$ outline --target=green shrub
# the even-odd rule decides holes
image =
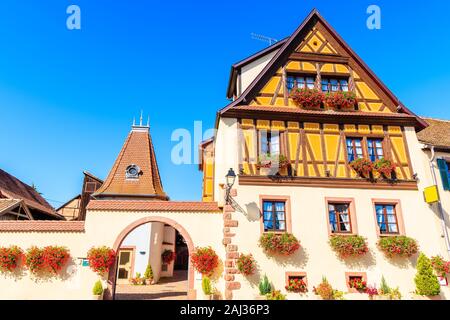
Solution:
[[[434,274],[430,259],[426,255],[422,253],[419,256],[417,264],[417,271],[416,275],[414,279],[416,286],[416,293],[419,295],[432,296],[439,295],[440,291],[440,285],[438,280],[435,274]]]
[[[263,280],[260,281],[259,285],[259,289],[260,295],[266,295],[272,291],[272,286],[269,281],[266,275],[265,274]]]
[[[204,276],[202,279],[202,289],[205,295],[209,295],[213,294],[213,290],[214,291],[212,286],[211,281],[209,277]]]
[[[145,271],[144,276],[145,279],[149,279],[152,280],[153,278],[153,273],[152,268],[150,264],[148,264]]]
[[[103,288],[102,284],[100,280],[97,280],[94,285],[92,291],[94,296],[95,295],[102,295],[103,293]]]

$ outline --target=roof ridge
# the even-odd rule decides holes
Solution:
[[[425,119],[438,121],[445,122],[450,122],[450,119],[442,119],[436,118],[425,116],[419,116],[420,118]]]

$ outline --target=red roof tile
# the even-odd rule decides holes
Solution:
[[[89,210],[121,211],[166,211],[175,212],[173,211],[182,212],[221,212],[216,202],[207,202],[167,201],[136,200],[135,200],[91,200],[87,208]]]
[[[0,232],[84,232],[84,221],[41,221],[36,220],[32,221],[0,221]]]

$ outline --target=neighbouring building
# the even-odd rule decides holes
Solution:
[[[258,275],[251,277],[236,275],[226,280],[234,290],[225,296],[246,300],[257,294],[256,284],[261,275],[266,274],[276,288],[284,291],[289,279],[302,278],[307,282],[310,296],[313,287],[319,284],[323,276],[337,289],[350,293],[349,280],[357,278],[378,286],[383,275],[391,286],[399,286],[403,296],[409,298],[415,289],[414,278],[416,271],[415,259],[388,259],[377,247],[378,240],[384,237],[403,235],[413,238],[418,242],[421,251],[430,256],[440,255],[449,258],[442,232],[440,218],[424,200],[422,194],[424,189],[431,184],[428,166],[416,133],[425,129],[429,124],[405,107],[322,17],[314,10],[291,36],[232,66],[227,95],[233,101],[217,113],[215,138],[199,146],[204,156],[201,167],[204,173],[203,196],[205,201],[212,199],[223,206],[226,186],[226,175],[231,167],[238,176],[231,190],[232,199],[224,217],[228,222],[223,241],[227,248],[232,248],[237,252],[227,253],[224,264],[235,267],[238,254],[252,254],[259,266]],[[314,108],[299,107],[292,98],[291,91],[298,89],[314,89],[325,94],[338,92],[355,93],[358,102],[345,110],[328,105]],[[259,238],[265,233],[292,233],[300,241],[301,250],[289,257],[267,255],[258,244]],[[330,247],[329,239],[337,235],[360,235],[367,239],[369,254],[357,259],[340,259]],[[390,160],[396,167],[390,180],[379,177],[361,178],[348,164],[357,158],[366,158],[373,162],[382,158]],[[436,154],[440,173],[446,180],[444,160],[448,160],[444,154]],[[435,139],[443,145],[449,136],[447,131],[446,139]],[[350,294],[350,298],[359,299],[362,295]],[[442,287],[443,294],[448,297],[448,288]],[[299,298],[299,294],[289,294],[288,298]],[[268,157],[276,162],[266,166]],[[424,131],[424,139],[431,135]],[[443,191],[448,184],[440,186]]]
[[[38,193],[34,187],[28,185],[6,172],[0,169],[0,220],[60,220],[64,219],[63,216],[59,215],[51,205]]]

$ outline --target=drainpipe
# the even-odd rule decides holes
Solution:
[[[446,226],[446,222],[444,213],[440,199],[439,198],[438,205],[438,209],[440,216],[441,224],[444,235],[445,241],[446,246],[448,255],[450,256],[450,244],[449,235]],[[433,184],[437,186],[437,180],[435,172],[434,163],[436,157],[435,154],[434,146],[426,145],[426,148],[429,148],[431,152],[431,158],[429,158],[429,164],[430,166],[433,183]]]

